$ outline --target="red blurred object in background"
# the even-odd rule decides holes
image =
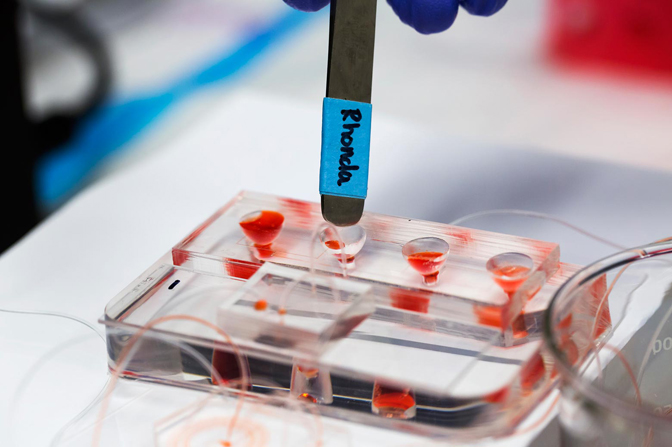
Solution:
[[[549,47],[552,58],[559,61],[585,65],[607,64],[613,66],[642,68],[672,75],[672,1],[668,0],[550,0],[549,17]]]

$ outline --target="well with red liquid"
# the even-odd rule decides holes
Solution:
[[[505,292],[510,294],[515,292],[525,281],[527,279],[531,269],[525,266],[512,265],[510,266],[506,266],[493,270],[492,273],[495,281]]]
[[[243,220],[239,224],[243,232],[255,245],[264,246],[271,244],[278,236],[282,228],[284,221],[284,217],[281,213],[274,211],[263,210],[249,219]]]
[[[445,260],[445,253],[435,252],[418,252],[407,257],[407,260],[413,269],[423,275],[426,284],[432,284],[437,283],[439,271]]]
[[[328,248],[332,250],[341,250],[344,246],[344,244],[337,240],[330,240],[323,243]],[[355,256],[346,254],[345,257],[348,264],[354,261]],[[340,252],[334,254],[339,261],[342,261],[342,256],[343,258],[342,252],[338,251]]]

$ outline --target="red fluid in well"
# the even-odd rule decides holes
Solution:
[[[422,313],[428,313],[430,302],[430,298],[431,294],[426,292],[401,289],[391,288],[390,293],[391,303],[393,307],[406,310]]]
[[[284,217],[280,212],[264,210],[254,216],[239,223],[244,233],[255,245],[262,246],[266,246],[272,243],[278,236],[282,228],[284,221]]]
[[[495,281],[505,292],[510,294],[515,292],[526,280],[530,271],[530,268],[523,266],[510,265],[512,266],[506,266],[492,271],[493,276]]]
[[[408,256],[407,260],[413,269],[414,269],[424,276],[427,283],[433,283],[437,281],[440,268],[445,261],[445,253],[435,252],[419,252]]]
[[[330,240],[323,243],[328,248],[332,250],[341,250],[344,246],[344,244],[337,240]],[[350,263],[354,261],[355,256],[346,254],[346,263]],[[341,252],[334,254],[339,261],[341,261],[343,256]]]
[[[333,250],[342,249],[344,246],[344,244],[337,240],[329,240],[324,243],[328,248]]]
[[[268,306],[268,302],[266,300],[262,299],[259,300],[254,303],[254,309],[258,311],[262,311],[266,310]]]
[[[397,414],[401,415],[416,405],[414,397],[406,390],[378,385],[375,385],[372,403],[379,411],[392,416],[392,415]]]

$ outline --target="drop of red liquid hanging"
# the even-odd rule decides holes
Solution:
[[[307,393],[304,393],[299,396],[298,395],[298,399],[312,403],[317,403],[317,399],[311,395]]]
[[[267,301],[262,299],[259,300],[254,303],[254,309],[258,311],[263,311],[267,309],[268,305]]]
[[[251,217],[239,223],[243,232],[255,245],[264,246],[271,244],[278,236],[282,228],[284,221],[284,217],[281,213],[274,211],[263,210]]]

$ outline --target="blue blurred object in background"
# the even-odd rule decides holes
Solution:
[[[228,49],[211,63],[161,90],[125,99],[112,100],[94,112],[81,123],[70,141],[42,158],[37,167],[37,188],[38,198],[44,210],[52,210],[69,198],[85,183],[89,172],[110,154],[120,149],[141,132],[168,108],[201,88],[224,81],[233,81],[236,75],[271,48],[282,43],[284,38],[314,17],[297,11],[289,10],[280,15],[268,25],[241,39],[241,43],[232,49]]]

